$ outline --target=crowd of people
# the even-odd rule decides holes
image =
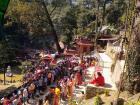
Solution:
[[[27,73],[24,77],[23,82],[24,80],[23,85],[10,94],[6,96],[2,97],[4,98],[0,100],[3,105],[26,105],[30,104],[39,105],[60,105],[60,100],[67,101],[71,99],[72,99],[74,88],[78,88],[78,86],[85,83],[84,81],[84,77],[86,73],[86,68],[88,68],[90,66],[95,66],[97,61],[95,58],[87,58],[77,59],[77,57],[70,57],[68,58],[64,58],[59,62],[58,63],[57,59],[47,60],[40,60],[42,61],[38,64],[39,65],[35,64],[35,67]],[[102,86],[104,85],[104,79],[101,73],[98,72],[98,77],[91,81],[92,84],[96,84]],[[77,68],[77,69],[74,68],[78,67]]]

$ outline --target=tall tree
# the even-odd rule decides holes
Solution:
[[[4,18],[4,15],[8,6],[10,0],[3,0],[5,1],[1,0],[0,1],[0,21],[2,22]]]
[[[6,11],[10,0],[3,0],[5,1],[1,0],[0,1],[0,38],[2,38],[4,33],[3,32],[3,25],[4,15]]]
[[[129,33],[128,40],[129,38],[129,47],[127,52],[126,61],[126,75],[124,79],[124,86],[125,90],[129,91],[131,93],[136,93],[140,92],[140,69],[139,71],[140,67],[140,59],[139,61],[140,57],[139,55],[140,53],[140,39],[139,35],[140,31],[139,32],[140,26],[140,22],[139,18],[136,17],[135,8],[136,0],[130,1],[132,0],[129,0],[129,11],[128,11],[129,13],[128,18],[129,16],[128,24],[127,28]]]
[[[62,51],[61,46],[60,48],[58,36],[56,31],[52,20],[49,12],[45,2],[46,1],[42,0],[41,2],[44,8],[48,22],[51,28],[51,30],[54,36],[54,38],[58,52],[61,53]]]

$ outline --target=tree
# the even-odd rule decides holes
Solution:
[[[6,0],[4,1],[0,1],[0,21],[2,22],[4,18],[4,15],[6,11],[10,0]]]
[[[9,2],[9,0],[4,0],[6,1],[0,1],[0,38],[3,38],[3,33],[4,35],[3,30],[3,25],[4,15],[7,9]]]
[[[42,1],[42,4],[44,8],[48,22],[51,28],[51,30],[54,36],[54,41],[55,41],[58,52],[61,53],[62,51],[61,47],[60,47],[58,38],[57,33],[56,31],[53,23],[50,15],[48,11],[48,9],[46,5],[45,1]]]
[[[64,14],[65,15],[61,17],[60,22],[61,26],[60,27],[61,33],[61,37],[62,39],[65,38],[63,41],[69,45],[70,45],[70,43],[73,39],[74,33],[75,35],[74,30],[78,29],[77,28],[77,19],[76,15],[75,11],[76,13],[76,8],[75,7],[73,8],[65,7],[68,8],[67,12]]]
[[[124,79],[124,86],[125,90],[129,91],[131,93],[136,93],[140,92],[140,88],[139,90],[140,84],[140,71],[139,73],[140,65],[140,60],[139,62],[140,56],[139,57],[140,51],[140,39],[139,35],[140,23],[137,19],[138,19],[140,18],[136,18],[135,7],[136,1],[131,1],[129,0],[129,5],[128,16],[127,14],[129,21],[128,19],[127,29],[129,33],[128,40],[129,38],[129,44],[126,59],[126,75]]]

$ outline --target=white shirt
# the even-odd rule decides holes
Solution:
[[[28,97],[28,92],[26,88],[23,90],[23,97]]]

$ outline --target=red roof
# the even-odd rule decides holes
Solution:
[[[92,46],[93,44],[90,40],[86,39],[77,39],[76,42],[78,45],[85,45]]]

